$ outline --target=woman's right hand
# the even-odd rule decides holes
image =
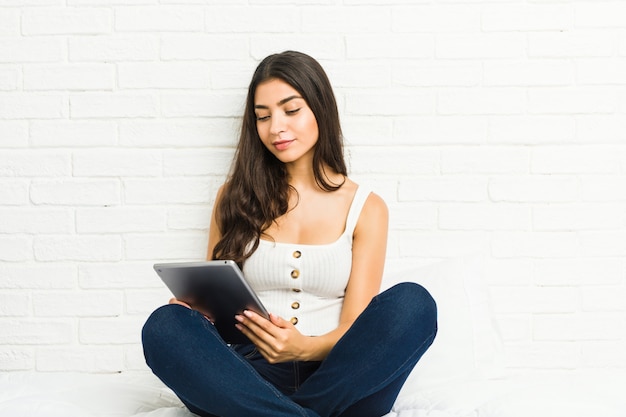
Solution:
[[[193,309],[190,305],[186,303],[175,298],[171,298],[169,301],[169,304],[177,304],[185,307],[191,309]],[[214,321],[210,316],[206,315],[203,314],[205,318],[211,322],[213,325],[214,323]]]

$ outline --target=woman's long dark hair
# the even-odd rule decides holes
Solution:
[[[260,83],[277,78],[287,83],[299,93],[311,109],[318,123],[319,137],[314,149],[313,168],[315,180],[322,189],[332,191],[339,189],[343,183],[335,184],[330,181],[325,171],[326,167],[339,174],[348,175],[343,153],[343,140],[336,101],[328,77],[319,63],[308,55],[292,50],[266,57],[258,66],[249,85],[239,141],[230,174],[217,205],[216,216],[221,236],[212,253],[213,259],[232,259],[241,265],[257,248],[263,232],[279,217],[287,212],[290,187],[284,163],[279,160],[263,145],[257,132],[254,105],[255,92]]]

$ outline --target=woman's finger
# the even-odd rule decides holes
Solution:
[[[181,305],[183,306],[191,309],[191,306],[188,304],[175,298],[171,298],[169,301],[169,304],[176,304]]]

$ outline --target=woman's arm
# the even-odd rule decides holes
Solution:
[[[215,201],[212,212],[211,217],[208,242],[207,255],[206,260],[213,260],[213,251],[216,245],[221,238],[221,233],[219,227],[217,223],[217,208],[222,196],[224,185],[222,185],[219,189],[216,195]]]
[[[380,290],[385,261],[388,232],[388,209],[382,198],[373,193],[367,199],[359,218],[353,236],[352,261],[352,269],[346,291],[338,328],[324,335],[312,339],[311,356],[310,360],[319,360],[324,359],[337,342],[350,327],[367,306],[373,297],[377,295]]]
[[[385,260],[388,229],[388,209],[382,198],[372,193],[367,199],[359,218],[353,235],[352,268],[344,299],[339,326],[334,330],[324,335],[313,337],[302,335],[291,323],[276,316],[272,315],[269,321],[252,312],[236,317],[242,324],[238,326],[255,344],[269,362],[274,363],[295,360],[311,361],[324,359],[337,342],[350,327],[380,289]]]

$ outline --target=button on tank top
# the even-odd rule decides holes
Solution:
[[[344,232],[334,243],[319,245],[305,245],[261,240],[257,249],[244,264],[243,271],[246,279],[269,311],[293,323],[302,334],[314,336],[321,335],[333,330],[338,326],[346,288],[350,275],[352,263],[352,242],[354,230],[364,204],[371,191],[358,187],[348,212]]]

